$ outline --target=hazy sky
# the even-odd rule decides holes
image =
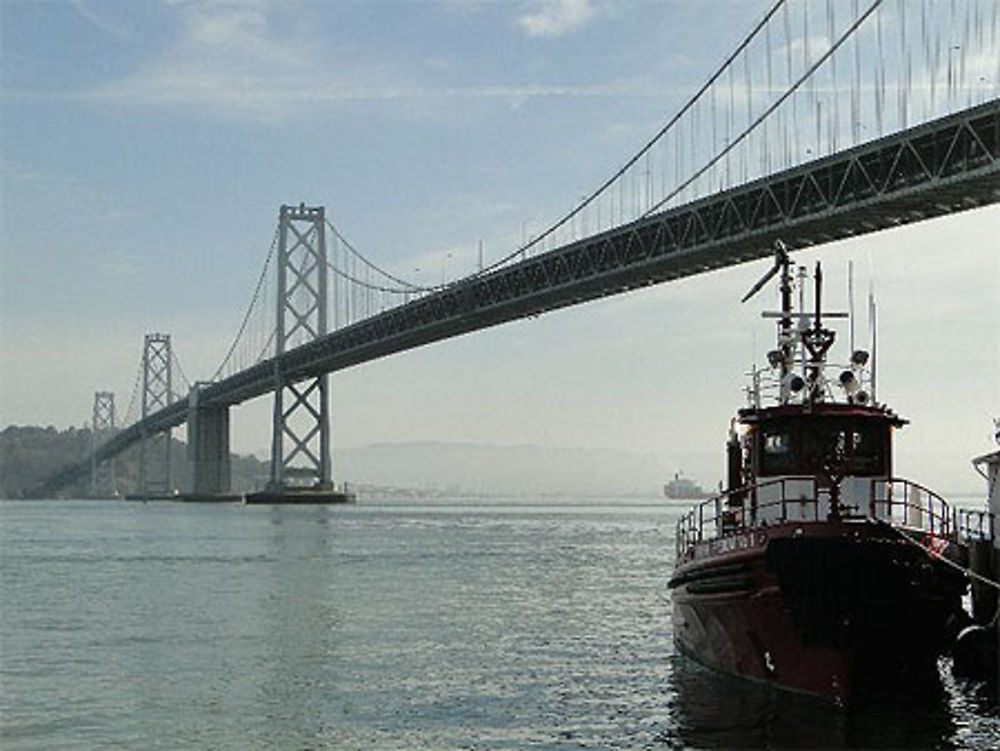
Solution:
[[[169,332],[188,378],[206,378],[214,371],[234,335],[272,238],[280,203],[324,205],[338,228],[372,259],[395,272],[428,283],[472,269],[482,240],[489,261],[578,201],[643,144],[703,81],[769,7],[770,0],[419,0],[77,2],[0,0],[2,100],[2,227],[0,231],[0,424],[80,425],[89,420],[94,390],[113,390],[122,414],[127,405],[145,332]],[[737,301],[768,264],[761,262],[542,316],[366,364],[332,376],[334,445],[420,440],[610,448],[658,457],[666,477],[679,467],[708,485],[719,480],[728,418],[742,403],[743,372],[771,345],[773,325],[759,319],[760,306]],[[914,422],[900,434],[899,472],[932,487],[977,489],[968,458],[991,448],[991,417],[1000,416],[1000,209],[994,207],[824,247],[800,257],[826,262],[832,305],[845,304],[847,260],[854,259],[860,295],[873,279],[880,306],[879,396]],[[269,400],[261,399],[234,410],[234,450],[261,450],[269,444]]]

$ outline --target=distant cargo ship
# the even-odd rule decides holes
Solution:
[[[679,472],[675,474],[674,479],[664,485],[664,494],[667,498],[674,499],[698,499],[707,498],[711,495],[690,479],[683,477]]]

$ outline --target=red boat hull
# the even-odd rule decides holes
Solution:
[[[778,687],[846,703],[860,686],[936,675],[936,661],[956,626],[966,582],[961,574],[883,525],[862,521],[779,524],[692,546],[679,564],[671,581],[675,640],[680,651],[712,668]]]

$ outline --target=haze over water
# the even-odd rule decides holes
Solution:
[[[667,583],[673,564],[674,523],[687,505],[631,501],[599,505],[507,502],[404,505],[383,501],[349,507],[255,507],[166,503],[80,502],[0,502],[0,657],[0,746],[6,749],[363,749],[490,749],[811,747],[988,748],[1000,745],[1000,719],[987,696],[951,680],[946,671],[940,693],[885,701],[850,715],[721,679],[674,655]]]

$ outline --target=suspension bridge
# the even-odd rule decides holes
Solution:
[[[1000,3],[988,0],[779,0],[674,116],[609,178],[541,232],[468,276],[435,286],[418,285],[386,270],[353,246],[319,206],[282,205],[272,243],[240,329],[213,376],[190,384],[180,367],[167,334],[147,334],[131,405],[122,427],[115,425],[113,394],[95,394],[93,455],[84,462],[58,470],[37,492],[45,497],[90,472],[94,489],[115,481],[108,462],[131,445],[142,444],[143,492],[170,492],[170,430],[186,422],[193,494],[215,495],[229,492],[229,407],[269,393],[274,397],[270,488],[278,493],[303,476],[316,488],[332,488],[327,375],[383,356],[520,318],[766,256],[777,238],[794,250],[1000,202]],[[176,394],[174,372],[182,377],[188,395]]]

